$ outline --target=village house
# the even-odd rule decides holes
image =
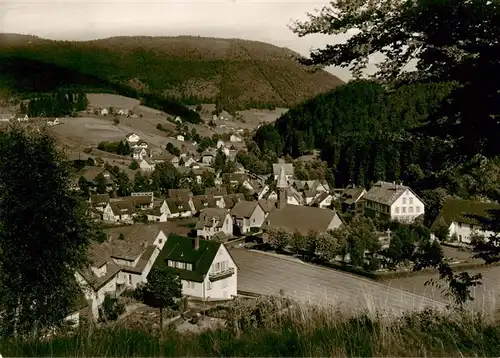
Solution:
[[[118,200],[131,201],[133,202],[135,208],[141,210],[146,210],[153,209],[154,205],[154,193],[152,192],[132,192],[130,196],[123,197],[118,199]]]
[[[329,192],[330,188],[328,184],[325,180],[309,180],[305,181],[295,180],[293,182],[293,186],[296,190],[300,192],[311,191],[315,191],[320,193],[325,192]]]
[[[201,195],[197,196],[193,196],[191,201],[193,205],[192,207],[193,213],[198,213],[205,208],[214,208],[221,207],[217,204],[222,201],[222,198],[216,199],[212,196],[204,195]]]
[[[168,197],[172,199],[181,199],[187,201],[189,201],[193,196],[193,194],[191,190],[186,188],[182,188],[178,189],[168,189],[167,194]]]
[[[230,209],[231,209],[235,206],[237,202],[245,200],[245,199],[244,195],[240,193],[225,195],[222,197],[222,201],[219,202],[221,206],[221,208]]]
[[[137,134],[133,133],[128,133],[125,137],[126,141],[131,145],[132,145],[140,141],[141,139]]]
[[[290,233],[298,232],[303,235],[308,235],[312,230],[318,234],[322,234],[328,231],[340,227],[343,223],[338,214],[334,211],[317,207],[293,205],[287,204],[287,191],[291,189],[286,178],[286,172],[284,167],[281,167],[277,185],[278,191],[277,209],[271,211],[266,218],[262,227],[265,230],[284,230]]]
[[[270,189],[269,185],[268,185],[264,183],[260,180],[251,178],[248,178],[243,181],[242,186],[249,190],[252,195],[254,195],[257,200],[261,200],[264,196]]]
[[[212,150],[209,149],[202,153],[201,159],[202,163],[206,165],[210,165],[213,163],[216,156],[216,152]]]
[[[248,174],[242,173],[223,173],[223,181],[229,182],[232,186],[236,187],[240,185],[244,185],[244,184],[248,179],[249,178]],[[249,185],[248,182],[247,185]]]
[[[175,138],[179,141],[184,141],[185,139],[186,138],[182,135],[179,135]]]
[[[129,110],[127,109],[121,109],[116,113],[119,115],[124,116],[128,116],[129,114]]]
[[[108,109],[104,108],[102,110],[101,108],[100,114],[104,116],[107,116],[109,113]]]
[[[314,190],[306,190],[302,192],[302,201],[305,205],[309,205],[313,203],[315,200],[320,194],[321,193]]]
[[[228,236],[233,236],[233,221],[229,211],[230,210],[218,208],[204,208],[200,213],[195,227],[197,231],[197,235],[208,239],[217,234],[221,232]]]
[[[133,202],[128,200],[126,201],[109,202],[104,209],[102,215],[103,221],[114,223],[120,222],[125,223],[133,223],[133,219],[135,212],[135,208]]]
[[[280,175],[281,168],[284,168],[287,182],[290,183],[292,180],[294,176],[294,167],[292,163],[277,163],[273,164],[273,172],[274,180],[277,181]]]
[[[110,198],[108,194],[97,194],[95,195],[90,195],[89,200],[89,202],[93,208],[100,212],[103,212],[105,208],[110,201]]]
[[[333,196],[327,192],[323,192],[316,197],[311,205],[312,206],[323,208],[329,208],[332,206],[333,200]]]
[[[266,212],[261,206],[258,201],[247,201],[243,200],[236,203],[231,210],[231,215],[234,221],[234,225],[238,230],[238,234],[243,235],[248,233],[253,230],[258,231],[264,222],[266,216]]]
[[[362,199],[367,192],[363,187],[350,186],[343,191],[340,198],[343,213],[349,213],[353,215],[359,216],[364,214],[364,202]]]
[[[156,164],[166,162],[164,163],[169,163],[173,165],[174,167],[178,167],[179,165],[179,158],[176,156],[172,154],[165,151],[161,151],[163,152],[150,157],[151,161]]]
[[[139,141],[133,143],[131,146],[131,148],[136,149],[140,148],[141,149],[147,149],[148,147],[148,143],[141,139],[137,140]]]
[[[210,196],[212,196],[217,199],[217,198],[221,198],[226,195],[228,194],[227,191],[227,189],[223,186],[214,186],[216,187],[205,188],[205,190],[204,194]]]
[[[89,185],[91,191],[95,191],[97,186],[97,178],[101,173],[104,178],[106,189],[109,192],[114,190],[115,185],[113,176],[108,170],[101,167],[91,166],[86,166],[80,170],[72,175],[71,184],[71,188],[75,190],[80,190],[79,183],[80,178],[82,177],[86,180]]]
[[[190,217],[193,215],[190,202],[179,198],[171,199],[164,199],[160,207],[160,213],[166,213],[168,219],[179,218],[185,218]]]
[[[97,320],[99,316],[98,308],[102,304],[107,293],[114,297],[118,296],[126,289],[135,289],[139,283],[145,283],[148,275],[156,259],[163,248],[167,239],[163,231],[156,226],[144,225],[135,225],[110,229],[104,231],[107,237],[105,242],[92,244],[90,248],[90,258],[91,264],[89,268],[75,273],[76,280],[80,285],[87,300],[91,301],[93,319]]]
[[[472,235],[478,235],[483,236],[487,240],[496,233],[484,229],[480,222],[476,218],[468,216],[475,216],[489,218],[491,212],[500,210],[500,205],[496,203],[486,203],[475,201],[450,198],[445,201],[441,210],[438,216],[433,223],[431,227],[431,238],[436,239],[436,233],[443,227],[448,229],[448,240],[461,244],[470,244]]]
[[[4,113],[0,114],[0,121],[3,122],[9,122],[15,118],[15,115],[13,114],[2,114]]]
[[[160,207],[156,207],[152,209],[148,211],[147,210],[146,216],[147,214],[147,220],[150,222],[166,222],[168,221],[168,217],[166,212],[162,212]]]
[[[258,201],[262,209],[264,210],[266,217],[275,209],[277,208],[277,201],[275,200],[263,199],[261,199]]]
[[[139,167],[141,171],[146,172],[153,172],[155,169],[156,164],[149,158],[143,158],[139,163]]]
[[[158,258],[157,265],[164,265],[169,268],[171,272],[179,276],[181,280],[183,295],[204,301],[219,300],[227,300],[232,299],[237,296],[237,280],[238,268],[225,245],[219,242],[200,239],[196,238],[193,239],[170,235],[159,259]]]
[[[135,148],[133,151],[132,157],[136,160],[139,161],[141,161],[149,156],[146,149],[142,148]]]
[[[242,142],[242,138],[240,136],[233,134],[230,137],[230,142]]]
[[[194,157],[190,156],[184,156],[183,158],[182,156],[183,165],[181,166],[187,167],[191,167],[196,164],[197,161],[196,161]],[[180,166],[180,161],[179,164]]]
[[[365,194],[363,198],[365,202],[365,216],[372,218],[378,218],[384,220],[394,220],[402,222],[411,223],[418,217],[424,215],[425,210],[425,206],[423,202],[409,187],[399,184],[379,181]]]

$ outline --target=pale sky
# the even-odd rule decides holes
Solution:
[[[305,18],[305,14],[328,3],[328,1],[303,1],[277,0],[273,1],[239,0],[216,1],[196,0],[173,1],[169,0],[148,1],[120,0],[103,1],[93,0],[82,1],[64,0],[0,0],[0,32],[30,34],[51,39],[84,40],[122,35],[127,36],[140,35],[159,36],[194,35],[213,37],[238,38],[262,41],[289,48],[304,55],[308,54],[310,49],[324,46],[325,44],[343,40],[343,37],[335,37],[323,35],[310,35],[300,39],[286,27],[293,20]],[[351,77],[347,69],[333,68],[330,71],[345,81]]]

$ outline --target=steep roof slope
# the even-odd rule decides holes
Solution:
[[[0,35],[0,71],[7,75],[1,82],[22,91],[44,90],[67,84],[84,84],[90,87],[107,87],[116,90],[116,86],[110,84],[119,84],[137,90],[151,90],[181,100],[195,99],[213,103],[217,98],[227,108],[246,108],[258,105],[270,105],[280,107],[289,107],[317,94],[325,92],[342,83],[340,79],[323,70],[314,72],[309,71],[295,60],[298,55],[291,50],[260,42],[236,39],[207,38],[186,36],[172,37],[117,37],[83,42],[57,41],[12,35]]]

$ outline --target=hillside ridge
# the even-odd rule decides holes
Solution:
[[[323,70],[314,72],[299,64],[296,59],[299,54],[289,49],[258,41],[248,40],[190,36],[163,37],[143,36],[121,36],[85,41],[55,41],[27,35],[0,34],[0,73],[0,86],[12,88],[17,93],[46,91],[64,85],[84,85],[94,90],[109,88],[116,92],[117,85],[148,93],[153,92],[185,104],[208,103],[219,103],[224,109],[233,110],[249,108],[290,107],[318,94],[325,92],[343,83],[339,78]],[[19,61],[25,62],[25,70],[19,72],[18,65],[11,64]],[[69,69],[75,73],[70,80],[63,76]]]

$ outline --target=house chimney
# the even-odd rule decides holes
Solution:
[[[199,237],[195,237],[194,240],[194,249],[195,251],[199,249]]]

